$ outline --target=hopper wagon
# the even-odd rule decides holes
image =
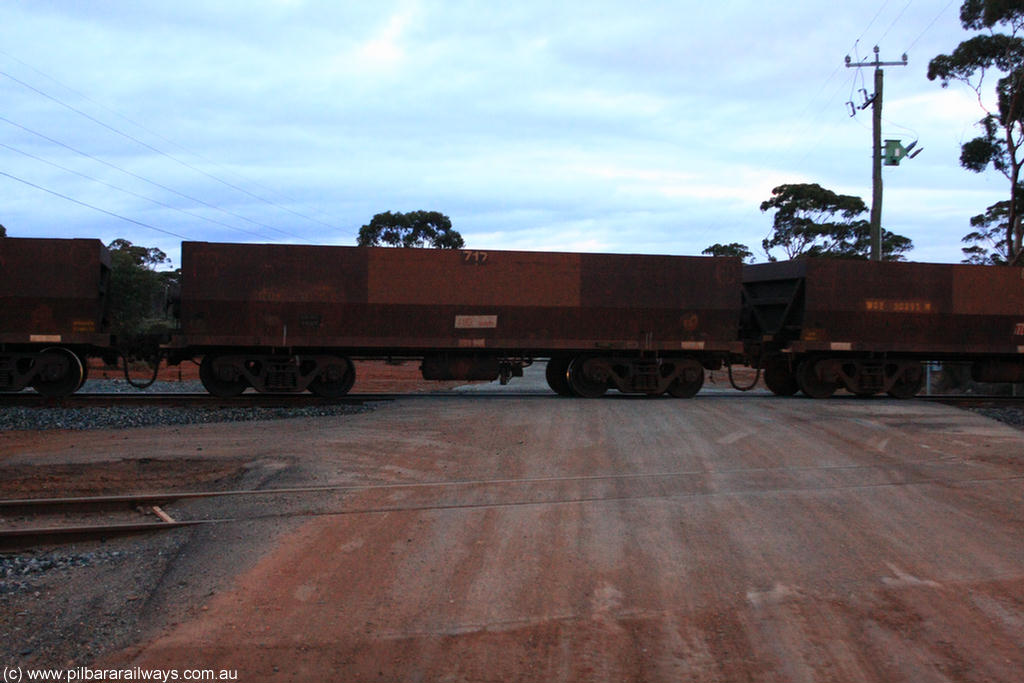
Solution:
[[[741,267],[739,260],[703,257],[211,243],[186,241],[182,246],[180,329],[167,352],[171,363],[200,358],[200,377],[211,394],[233,396],[251,387],[259,391],[308,391],[327,397],[344,395],[355,381],[353,359],[418,359],[424,378],[434,380],[509,380],[536,358],[548,359],[547,382],[560,394],[595,397],[611,388],[630,393],[692,396],[702,387],[705,368],[713,368],[743,349],[737,337]]]

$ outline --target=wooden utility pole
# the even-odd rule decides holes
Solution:
[[[881,219],[882,197],[882,155],[881,122],[883,87],[883,73],[882,66],[905,66],[907,62],[907,55],[903,54],[901,62],[882,62],[879,58],[879,47],[874,46],[874,61],[852,62],[849,56],[845,57],[847,68],[875,67],[874,78],[874,94],[859,108],[864,109],[870,104],[873,111],[873,153],[871,221],[870,230],[871,253],[870,260],[881,261]]]

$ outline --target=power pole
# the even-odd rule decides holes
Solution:
[[[873,111],[873,146],[872,199],[870,232],[871,250],[870,260],[881,261],[881,218],[882,196],[882,154],[881,121],[883,86],[883,73],[882,66],[907,66],[907,54],[902,55],[902,62],[882,62],[879,58],[879,47],[874,46],[874,61],[852,62],[848,55],[845,61],[847,68],[875,67],[874,76],[874,94],[859,108],[864,109],[870,104]]]

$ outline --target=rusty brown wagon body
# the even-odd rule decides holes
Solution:
[[[91,239],[2,238],[0,242],[0,391],[16,391],[30,385],[42,393],[58,395],[75,391],[85,379],[85,361],[89,356],[99,354],[112,345],[106,318],[107,292],[110,274],[110,254],[99,240]]]
[[[921,360],[972,361],[975,377],[982,381],[1024,381],[1024,268],[917,263],[878,262],[832,259],[802,259],[794,261],[744,266],[744,334],[753,355],[760,356],[769,385],[779,393],[794,393],[798,388],[812,395],[830,393],[840,385],[859,395],[887,391],[896,395],[915,394],[923,376]]]
[[[249,385],[266,390],[312,390],[328,395],[346,388],[352,357],[422,357],[424,376],[431,379],[491,379],[516,375],[527,360],[543,356],[563,365],[569,382],[575,360],[579,383],[592,379],[583,393],[601,393],[610,384],[624,390],[650,393],[666,391],[685,372],[691,375],[742,349],[737,340],[740,267],[738,260],[670,256],[225,244],[186,242],[182,248],[181,334],[174,341],[173,361],[196,356],[208,358],[205,378],[213,390],[231,394]]]

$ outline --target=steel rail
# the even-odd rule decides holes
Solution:
[[[789,493],[819,493],[823,491],[860,490],[909,486],[947,485],[964,486],[1023,480],[1024,475],[1002,477],[979,477],[951,482],[943,478],[925,477],[914,480],[891,481],[836,485],[786,486],[764,490],[679,491],[668,493],[598,495],[485,502],[426,503],[418,505],[386,505],[353,509],[268,513],[243,517],[166,522],[28,528],[0,531],[0,548],[32,547],[40,542],[77,536],[93,538],[119,534],[171,529],[193,526],[250,522],[256,520],[323,517],[402,512],[419,512],[527,507],[550,505],[564,505],[676,499],[680,501],[723,496],[762,496]],[[269,490],[276,493],[284,490]]]
[[[925,401],[960,407],[995,406],[1024,407],[1024,396],[960,395],[936,395],[918,396],[917,398]]]
[[[647,472],[513,478],[438,480],[420,482],[360,483],[251,489],[233,489],[217,491],[165,491],[92,496],[10,499],[0,500],[0,515],[52,509],[65,510],[75,508],[151,505],[174,501],[228,497],[322,493],[340,493],[468,486],[497,486],[543,484],[558,484],[578,482],[666,479],[695,476],[789,472],[877,470],[887,472],[892,470],[892,465],[849,464],[845,465],[813,465],[790,467],[749,467],[716,469],[712,472],[702,469]],[[907,461],[905,467],[923,467],[931,469],[961,468],[975,464],[960,462],[938,462],[929,459]]]
[[[49,397],[27,392],[0,394],[0,406],[7,405],[58,408],[73,408],[103,406],[155,406],[224,408],[247,407],[298,407],[352,405],[362,405],[368,402],[393,400],[393,396],[379,394],[351,395],[336,399],[327,399],[306,394],[247,394],[232,398],[222,398],[203,393],[159,393],[155,392],[107,393],[82,393],[60,398]]]

